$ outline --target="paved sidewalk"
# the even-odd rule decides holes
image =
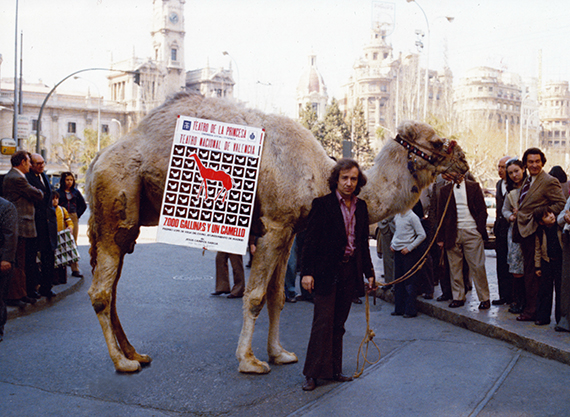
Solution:
[[[465,306],[457,308],[448,308],[450,301],[442,302],[435,301],[441,294],[441,289],[436,287],[433,300],[426,300],[419,296],[417,305],[419,312],[481,334],[510,343],[517,347],[546,358],[555,360],[570,365],[570,333],[564,332],[558,332],[554,330],[555,323],[553,314],[551,325],[538,326],[531,322],[516,322],[517,315],[508,312],[508,305],[498,306],[493,306],[488,310],[478,310],[479,301],[477,297],[475,289],[467,293]],[[494,251],[486,250],[487,259],[486,263],[491,299],[498,299],[498,294],[495,267],[496,259]],[[379,291],[380,298],[393,304],[393,295],[391,290]],[[381,259],[373,262],[382,263]]]

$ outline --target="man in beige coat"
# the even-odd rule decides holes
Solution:
[[[548,205],[557,217],[564,207],[565,202],[559,181],[545,172],[543,168],[546,162],[545,154],[539,148],[530,148],[525,151],[522,161],[528,170],[529,175],[523,184],[520,195],[516,223],[520,237],[520,241],[524,263],[524,278],[526,298],[526,302],[523,312],[516,320],[521,321],[536,321],[536,305],[539,281],[536,275],[534,260],[535,234],[538,226],[533,217],[534,210],[541,206]]]

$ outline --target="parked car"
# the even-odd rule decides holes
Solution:
[[[485,197],[485,202],[487,209],[488,216],[487,218],[486,227],[489,239],[485,243],[485,249],[495,249],[496,238],[494,234],[493,229],[496,217],[496,204],[495,197]]]

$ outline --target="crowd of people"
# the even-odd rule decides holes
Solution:
[[[56,256],[58,249],[58,232],[67,229],[77,239],[78,219],[86,209],[86,204],[81,194],[75,186],[75,176],[70,172],[61,173],[59,190],[53,190],[45,172],[45,162],[42,155],[19,151],[11,156],[11,169],[4,177],[2,184],[2,197],[0,197],[0,243],[1,257],[0,280],[0,340],[2,339],[6,316],[6,306],[24,308],[29,304],[35,304],[40,297],[54,298],[53,286],[66,282],[67,278],[66,263],[62,261],[62,256]],[[71,265],[73,277],[82,277],[75,261]],[[68,255],[65,259],[72,259]]]

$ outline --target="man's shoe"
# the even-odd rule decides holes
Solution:
[[[423,298],[427,300],[429,300],[433,299],[433,294],[429,294],[425,293],[424,295],[423,293]]]
[[[519,315],[516,319],[517,321],[526,322],[535,321],[535,319],[533,316],[526,314],[522,313],[524,314]]]
[[[26,307],[27,304],[20,300],[14,299],[9,299],[5,301],[7,306],[22,308],[22,309]]]
[[[32,291],[34,292],[30,292],[26,295],[30,298],[38,299],[42,297],[41,296],[37,291]]]
[[[353,378],[352,377],[341,374],[338,374],[333,377],[334,381],[341,382],[349,382],[353,380]]]
[[[563,327],[556,325],[558,326],[555,326],[554,330],[557,332],[569,332],[569,330]]]
[[[492,305],[502,305],[507,304],[506,300],[501,298],[500,299],[494,300],[492,301]]]
[[[50,290],[48,291],[42,291],[40,292],[41,296],[45,297],[49,299],[55,297],[56,294],[52,291]]]
[[[227,297],[228,299],[241,298],[244,296],[242,295],[234,295],[230,293]]]
[[[548,325],[550,324],[550,320],[536,320],[534,323],[535,325],[540,326]]]
[[[302,386],[302,389],[305,391],[311,391],[315,389],[316,387],[316,379],[312,378],[306,377],[305,381]]]
[[[32,298],[25,296],[20,299],[23,303],[32,304],[32,305],[36,303],[38,299]]]
[[[404,316],[402,315],[404,314],[400,313],[394,311],[390,313],[392,314],[390,315],[395,316]]]
[[[229,294],[231,292],[229,291],[216,291],[210,294],[213,296],[217,296],[225,294]]]
[[[297,300],[296,297],[286,297],[285,300],[286,302],[291,303],[296,303]]]
[[[452,299],[452,297],[450,296],[444,295],[440,295],[442,296],[437,297],[436,301],[441,302],[448,301]]]
[[[412,318],[417,317],[417,313],[412,315],[408,314],[404,314],[403,317],[404,318]]]
[[[456,308],[464,306],[465,302],[466,301],[454,300],[449,304],[449,308]]]
[[[488,300],[484,301],[483,301],[479,304],[478,309],[483,310],[489,309],[491,305],[490,301]]]
[[[74,277],[83,278],[83,276],[80,271],[73,271],[71,275]]]
[[[356,297],[355,296],[352,300],[352,303],[357,304],[362,304],[362,300],[360,298]]]

